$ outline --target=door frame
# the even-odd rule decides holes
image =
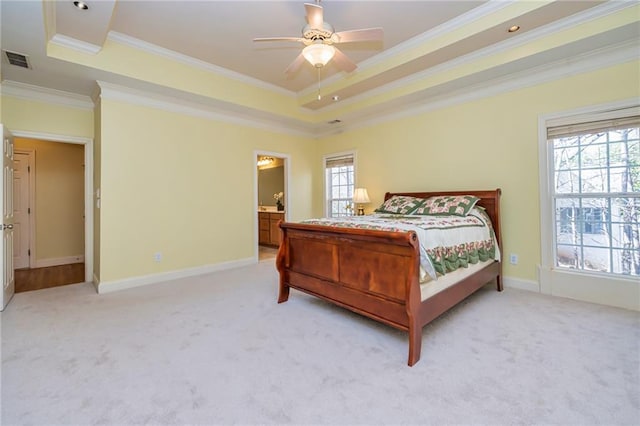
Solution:
[[[291,158],[289,154],[282,153],[271,151],[255,150],[251,159],[252,163],[254,188],[253,193],[253,216],[254,238],[254,258],[257,263],[259,260],[259,234],[258,211],[259,206],[258,195],[258,170],[256,162],[259,156],[268,156],[283,159],[284,173],[284,190],[286,201],[286,206],[284,216],[285,222],[290,216],[290,207],[292,204],[292,196],[289,183],[290,181],[290,164]]]
[[[85,166],[84,175],[84,214],[85,218],[84,231],[84,238],[85,282],[93,282],[93,230],[94,226],[93,207],[93,171],[94,167],[93,154],[93,138],[37,132],[16,130],[11,130],[13,137],[35,139],[50,142],[78,144],[84,145],[84,162]]]
[[[27,148],[25,149],[14,149],[14,158],[17,153],[24,154],[29,156],[29,164],[31,172],[29,174],[29,203],[32,212],[29,216],[29,245],[30,255],[28,260],[29,268],[36,268],[36,234],[34,231],[36,222],[35,217],[36,209],[34,208],[35,204],[35,183],[36,161],[36,153],[34,149]],[[15,197],[15,190],[14,192],[14,199]]]

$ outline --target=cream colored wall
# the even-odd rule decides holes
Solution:
[[[255,150],[277,152],[290,156],[291,173],[289,207],[290,219],[297,220],[311,215],[312,164],[315,158],[316,146],[313,140],[267,132],[261,130],[103,99],[101,103],[101,155],[100,264],[100,279],[102,283],[146,275],[251,258],[257,244],[255,232]],[[154,262],[154,253],[162,253],[162,262]]]
[[[84,109],[67,107],[40,102],[25,100],[7,96],[1,96],[2,108],[2,121],[11,131],[25,131],[52,134],[93,138],[94,134],[93,111]]]
[[[366,187],[372,201],[369,211],[380,204],[386,191],[489,189],[503,188],[502,201],[503,254],[518,253],[520,262],[516,267],[505,262],[504,272],[507,277],[536,281],[536,267],[540,262],[540,239],[538,149],[538,119],[540,115],[639,96],[639,62],[633,62],[590,73],[582,74],[524,89],[357,130],[326,138],[319,142],[319,154],[315,163],[315,175],[322,173],[321,157],[326,154],[353,149],[357,150],[357,185]],[[315,215],[322,215],[322,179],[316,179],[314,189],[316,200]]]
[[[32,139],[14,138],[15,149],[32,149],[35,153],[35,204],[32,208],[32,212],[35,216],[35,230],[36,242],[35,253],[37,261],[84,255],[84,149],[82,145],[41,141]]]

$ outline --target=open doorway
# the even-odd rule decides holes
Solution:
[[[86,151],[85,144],[56,142],[24,137],[15,137],[14,170],[14,244],[15,292],[21,292],[84,282],[87,275],[85,259],[86,248],[85,209],[85,165]]]
[[[256,237],[257,242],[256,253],[258,261],[271,261],[275,259],[280,242],[280,231],[278,227],[278,222],[288,217],[288,207],[290,200],[288,189],[288,156],[276,153],[259,152],[255,153],[256,187]]]

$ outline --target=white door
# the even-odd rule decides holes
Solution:
[[[0,174],[0,198],[2,205],[2,234],[3,232],[2,256],[0,256],[0,268],[2,272],[2,285],[3,287],[1,305],[3,310],[9,302],[14,293],[15,289],[13,259],[13,138],[7,129],[0,123],[3,136],[3,170]]]
[[[31,184],[30,180],[31,176],[33,151],[26,151],[14,150],[14,175],[13,179],[14,185],[14,198],[13,202],[14,226],[13,230],[14,234],[14,269],[26,268],[30,267],[30,248],[31,226],[30,220],[31,208],[30,210],[31,199],[30,188]]]

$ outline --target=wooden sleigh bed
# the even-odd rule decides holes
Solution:
[[[313,295],[398,329],[409,331],[408,365],[412,366],[420,359],[423,326],[430,322],[491,281],[495,281],[498,291],[502,291],[501,262],[491,260],[456,282],[425,297],[425,293],[420,281],[420,251],[416,232],[394,232],[381,230],[342,228],[312,224],[280,222],[282,240],[276,261],[280,277],[278,303],[287,302],[291,288]],[[472,195],[479,198],[477,205],[483,207],[491,220],[497,243],[497,251],[501,246],[500,211],[500,189],[484,191],[466,191],[385,193],[385,201],[395,195],[423,198],[444,195]]]

